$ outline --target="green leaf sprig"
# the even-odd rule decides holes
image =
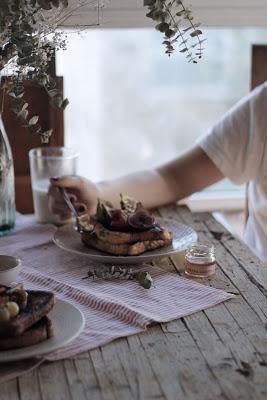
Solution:
[[[148,7],[149,12],[145,15],[156,22],[155,28],[164,34],[163,44],[165,45],[166,49],[165,53],[169,56],[173,53],[175,49],[176,44],[180,53],[184,53],[188,62],[197,63],[199,58],[201,60],[203,53],[203,42],[207,39],[201,39],[202,32],[199,28],[201,23],[195,23],[191,9],[185,6],[183,0],[144,0],[144,6]]]
[[[68,0],[0,0],[0,85],[3,90],[2,109],[2,113],[4,106],[4,98],[6,94],[12,97],[12,109],[22,124],[33,134],[38,134],[43,143],[47,143],[52,133],[52,130],[43,131],[37,115],[31,115],[28,108],[28,103],[24,100],[25,84],[27,80],[44,89],[49,98],[51,105],[63,111],[68,104],[68,101],[56,86],[56,82],[49,72],[50,63],[57,49],[66,49],[66,36],[59,28],[77,9],[89,5],[96,6],[96,2],[91,0],[77,0],[77,4],[73,5],[72,7],[68,5]]]
[[[87,275],[84,279],[90,278],[97,279],[102,279],[106,280],[117,279],[133,280],[139,283],[142,287],[146,289],[150,289],[153,283],[153,279],[149,273],[145,271],[134,272],[131,268],[126,268],[119,266],[108,266],[104,268],[93,269],[95,270],[89,270]]]

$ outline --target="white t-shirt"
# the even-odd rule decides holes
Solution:
[[[254,252],[265,262],[267,262],[267,82],[254,90],[229,111],[208,133],[198,141],[198,145],[202,148],[222,173],[233,182],[239,184],[249,182],[248,192],[249,214],[245,235],[245,241]]]

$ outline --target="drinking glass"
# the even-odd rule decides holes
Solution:
[[[53,223],[59,223],[61,222],[58,216],[52,214],[48,208],[48,197],[49,181],[51,177],[57,177],[67,175],[76,175],[77,165],[77,160],[78,156],[76,152],[71,149],[63,147],[46,147],[42,148],[35,148],[29,151],[31,179],[35,216],[38,222],[44,223],[48,222]]]

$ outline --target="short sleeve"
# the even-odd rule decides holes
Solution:
[[[234,183],[241,184],[257,178],[261,173],[261,166],[264,154],[267,132],[267,81],[264,84],[258,87],[238,103],[204,136],[199,139],[197,143],[205,152],[223,174],[226,177],[233,181]]]

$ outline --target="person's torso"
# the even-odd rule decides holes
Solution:
[[[245,241],[249,246],[263,261],[267,263],[267,149],[265,145],[264,156],[262,160],[261,171],[259,177],[255,180],[249,183],[248,194],[249,214],[245,234]]]

